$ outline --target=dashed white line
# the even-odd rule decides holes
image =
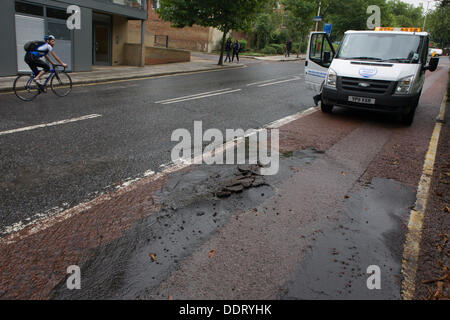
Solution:
[[[233,89],[231,88],[227,88],[223,89],[212,91],[201,93],[191,95],[169,99],[158,101],[154,103],[162,103],[174,101],[188,98],[200,96],[206,95],[214,93],[222,92],[225,91]]]
[[[103,115],[97,114],[90,114],[92,115],[88,115],[76,118],[68,119],[54,122],[50,123],[42,124],[31,126],[15,129],[0,132],[0,136],[15,133],[27,131],[36,129],[41,128],[48,127],[65,124],[71,123],[73,122],[85,120],[101,117]]]
[[[245,85],[247,86],[251,86],[263,84],[269,82],[271,82],[285,79],[289,77],[292,77],[290,76],[286,76],[284,77],[283,77],[272,79],[261,81],[256,82]]]
[[[172,101],[164,102],[160,104],[170,104],[193,100],[205,98],[213,96],[232,93],[237,92],[243,90],[241,89],[236,89],[234,90],[226,91],[209,94],[206,94],[198,96],[183,99],[179,99]]]
[[[294,78],[280,81],[273,82],[264,84],[258,85],[258,87],[262,87],[278,84],[292,81],[296,81],[301,79],[301,78],[297,76],[295,77]]]

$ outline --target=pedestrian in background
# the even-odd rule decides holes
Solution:
[[[233,51],[232,62],[234,62],[234,58],[236,55],[237,61],[238,64],[239,62],[239,57],[240,45],[238,41],[239,40],[235,40],[234,44],[233,45]]]
[[[226,55],[225,62],[227,62],[227,58],[230,63],[232,62],[231,59],[232,42],[230,38],[227,39],[229,40],[227,40],[225,45]]]
[[[292,41],[290,38],[286,43],[286,52],[285,57],[290,57],[290,52],[292,49]]]

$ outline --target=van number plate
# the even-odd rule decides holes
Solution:
[[[376,100],[372,98],[359,97],[353,96],[349,96],[348,99],[348,101],[358,103],[371,104],[375,104],[375,102]]]

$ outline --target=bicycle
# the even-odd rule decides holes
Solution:
[[[69,75],[65,72],[65,67],[61,65],[55,64],[51,70],[49,75],[45,81],[41,88],[37,85],[34,79],[37,73],[25,74],[18,75],[14,82],[13,88],[15,93],[18,98],[24,101],[32,101],[38,94],[46,92],[47,85],[50,81],[50,87],[54,94],[60,97],[65,97],[71,92],[72,88],[72,81]],[[63,67],[64,69],[62,71],[58,71],[57,67]]]

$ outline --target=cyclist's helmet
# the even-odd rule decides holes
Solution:
[[[55,40],[55,37],[52,35],[47,35],[44,37],[44,41]]]

